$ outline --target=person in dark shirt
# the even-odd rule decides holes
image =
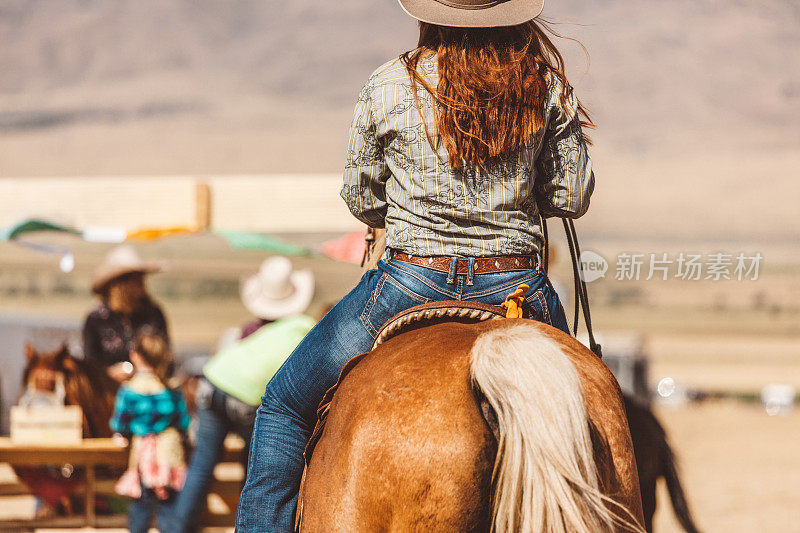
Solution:
[[[146,274],[160,271],[160,265],[143,261],[132,246],[120,246],[111,252],[95,272],[91,289],[101,300],[101,304],[87,316],[83,328],[83,342],[84,358],[106,369],[109,375],[119,382],[130,378],[133,370],[129,357],[135,337],[142,331],[161,336],[169,342],[168,328],[163,312],[148,294],[145,284]]]

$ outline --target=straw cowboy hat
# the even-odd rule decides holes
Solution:
[[[462,27],[488,27],[513,26],[527,22],[538,16],[542,11],[544,0],[399,0],[401,7],[411,16],[421,21],[443,26]]]
[[[137,273],[146,274],[162,271],[162,264],[155,262],[147,262],[143,260],[132,246],[126,245],[122,245],[111,251],[97,268],[94,273],[92,281],[92,290],[96,293],[100,293],[108,283],[126,274]]]
[[[240,288],[241,299],[246,308],[256,317],[266,320],[275,320],[300,313],[306,310],[312,299],[314,291],[314,276],[309,270],[294,270],[290,260],[281,256],[275,256],[267,259],[262,263],[258,273],[243,279]]]

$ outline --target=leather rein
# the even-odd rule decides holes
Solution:
[[[589,340],[589,348],[598,358],[602,359],[602,346],[596,342],[593,332],[587,287],[584,278],[583,266],[580,260],[581,252],[573,219],[561,218],[564,228],[572,262],[574,295],[573,336],[577,336],[581,308]],[[544,241],[543,264],[544,273],[548,274],[549,258],[549,237],[546,219],[540,215]]]

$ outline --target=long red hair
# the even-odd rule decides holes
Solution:
[[[563,83],[562,104],[572,91],[565,77],[563,57],[537,22],[531,21],[517,26],[490,28],[462,28],[441,26],[420,22],[420,36],[417,48],[400,56],[411,77],[417,109],[422,113],[417,91],[420,84],[433,96],[437,143],[442,141],[446,147],[450,168],[461,169],[467,163],[482,169],[508,155],[530,140],[543,125],[545,108],[549,88],[547,75],[558,77]],[[438,59],[439,83],[434,90],[416,70],[421,57],[435,52]],[[578,102],[578,111],[584,125],[593,126],[587,110]],[[436,147],[425,125],[426,134],[432,146]]]

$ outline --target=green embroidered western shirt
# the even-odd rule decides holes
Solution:
[[[354,215],[369,226],[387,228],[387,246],[414,255],[482,256],[538,253],[542,246],[541,217],[579,217],[587,210],[594,185],[592,166],[577,114],[577,102],[571,91],[565,105],[561,102],[562,82],[554,77],[550,77],[544,124],[531,140],[504,160],[492,165],[484,173],[471,168],[456,171],[448,166],[446,148],[441,144],[435,151],[426,137],[423,119],[416,107],[410,79],[403,63],[396,59],[381,66],[370,76],[359,96],[350,130],[343,185],[341,195]],[[438,85],[436,56],[429,56],[420,61],[418,69],[432,88]],[[433,100],[424,88],[419,87],[417,93],[429,131],[434,135]]]

